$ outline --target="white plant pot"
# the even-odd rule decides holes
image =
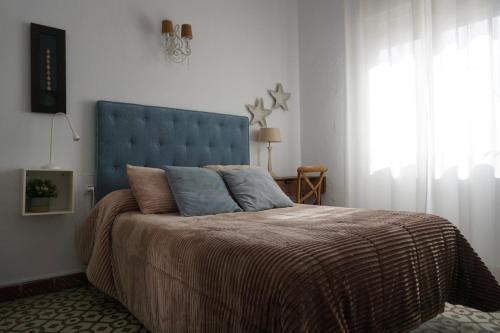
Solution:
[[[36,213],[40,213],[47,212],[50,210],[50,198],[46,197],[32,197],[34,198],[30,198],[30,212]]]

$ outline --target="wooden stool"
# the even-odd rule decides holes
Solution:
[[[328,171],[326,165],[321,164],[319,165],[301,166],[297,168],[297,203],[301,204],[314,195],[316,200],[315,203],[317,205],[321,205],[321,190],[325,177],[324,173]],[[317,183],[313,184],[307,175],[310,173],[319,173],[319,179]],[[302,191],[301,184],[303,179],[305,184],[311,190],[303,195],[302,196]]]

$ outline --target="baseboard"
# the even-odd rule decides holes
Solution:
[[[8,301],[14,299],[48,293],[81,286],[88,284],[88,281],[85,273],[82,272],[73,274],[50,278],[26,282],[10,286],[0,287],[0,302]]]

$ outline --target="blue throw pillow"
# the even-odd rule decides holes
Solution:
[[[165,166],[165,171],[168,179],[169,185],[181,215],[186,216],[195,216],[242,211],[241,209],[232,198],[219,174],[212,170],[194,167],[185,167]]]
[[[275,208],[292,207],[293,203],[287,195],[285,194],[267,171],[261,168],[248,168],[246,169],[231,171],[219,171],[222,176],[233,196],[238,203],[245,211],[252,212]]]

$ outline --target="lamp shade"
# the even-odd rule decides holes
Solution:
[[[281,142],[281,138],[280,129],[278,128],[261,128],[259,132],[259,141],[268,142]]]
[[[163,20],[162,23],[162,33],[165,34],[172,34],[174,30],[172,21],[170,20]]]
[[[182,24],[181,29],[181,37],[188,39],[192,39],[193,38],[192,27],[190,24]]]

